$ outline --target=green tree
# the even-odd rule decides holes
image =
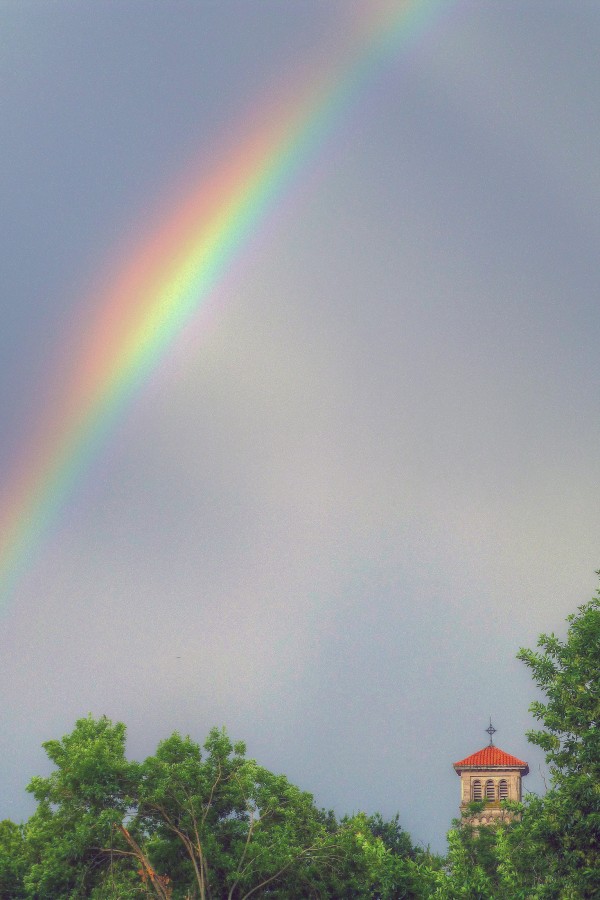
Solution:
[[[155,755],[146,759],[136,770],[137,814],[134,821],[138,831],[147,835],[148,854],[155,866],[170,872],[177,896],[177,884],[184,893],[194,888],[200,897],[246,898],[268,892],[273,897],[283,884],[300,883],[310,875],[315,860],[324,865],[332,854],[331,839],[321,813],[314,805],[312,796],[296,788],[283,776],[275,775],[246,758],[244,743],[233,744],[224,730],[213,729],[204,745],[205,755],[191,738],[174,734],[160,744]]]
[[[427,898],[431,896],[431,881],[423,878],[423,872],[428,868],[434,871],[441,869],[442,860],[426,850],[419,849],[413,845],[409,835],[401,826],[398,813],[391,820],[385,820],[378,812],[364,819],[369,834],[370,854],[373,863],[370,872],[365,873],[370,877],[370,881],[366,880],[364,874],[362,880],[367,888],[366,896],[380,900],[412,900],[412,898]]]
[[[413,845],[409,835],[401,826],[398,813],[391,820],[384,820],[380,813],[376,813],[366,818],[366,823],[373,837],[381,839],[386,849],[393,855],[402,858],[415,858],[418,852]]]
[[[553,634],[540,636],[536,650],[520,649],[518,656],[528,667],[546,700],[534,702],[530,709],[542,727],[528,732],[528,739],[545,751],[551,778],[550,788],[543,797],[529,796],[520,804],[504,802],[514,817],[512,823],[475,829],[461,822],[449,833],[449,853],[446,872],[434,875],[427,873],[436,887],[431,896],[443,898],[465,897],[471,900],[532,900],[537,897],[558,900],[581,900],[600,896],[600,595],[568,617],[567,639],[561,640]]]
[[[26,845],[23,827],[7,819],[0,822],[0,900],[19,900],[25,896],[24,879],[28,867]]]
[[[43,745],[56,769],[47,777],[33,778],[29,786],[39,806],[23,828],[10,823],[0,829],[0,874],[7,886],[7,896],[58,900],[158,897],[162,900],[246,900],[251,897],[293,898],[380,898],[386,900],[423,896],[414,888],[417,869],[408,867],[417,854],[396,818],[389,822],[362,814],[338,822],[333,813],[317,809],[311,795],[246,758],[244,743],[233,743],[224,730],[213,729],[203,746],[176,733],[160,743],[155,754],[138,763],[125,758],[125,725],[90,717],[79,720],[71,734]]]
[[[537,701],[531,705],[532,714],[544,727],[528,732],[528,739],[545,751],[551,777],[551,788],[544,798],[530,805],[523,817],[523,832],[545,857],[547,869],[544,888],[539,887],[537,896],[560,897],[600,897],[600,593],[593,599],[568,618],[569,627],[564,642],[553,634],[539,636],[538,651],[520,649],[518,656],[531,670],[534,680],[545,696],[545,702]]]
[[[27,788],[38,802],[36,811],[26,824],[24,831],[30,865],[24,879],[27,896],[41,900],[90,896],[93,890],[100,889],[106,880],[122,879],[122,868],[132,869],[126,843],[115,829],[123,822],[131,803],[126,789],[129,764],[125,758],[125,727],[121,724],[113,725],[105,716],[97,721],[90,717],[77,721],[72,733],[59,740],[48,741],[43,746],[56,768],[49,777],[34,777]]]

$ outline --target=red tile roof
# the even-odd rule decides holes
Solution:
[[[520,768],[525,775],[529,771],[527,762],[509,754],[497,747],[489,745],[458,762],[454,763],[453,766],[459,775],[461,769],[478,768]]]

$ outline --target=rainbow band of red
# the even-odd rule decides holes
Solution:
[[[31,566],[35,551],[73,492],[79,480],[138,390],[168,351],[177,335],[205,306],[238,255],[307,161],[314,155],[369,76],[424,30],[442,5],[440,0],[410,0],[381,7],[376,3],[367,3],[353,43],[296,89],[254,128],[209,178],[199,178],[185,201],[161,218],[163,223],[126,263],[97,302],[98,319],[81,339],[82,352],[74,364],[70,386],[31,446],[21,454],[21,465],[4,492],[0,526],[0,596],[9,597],[21,574]]]

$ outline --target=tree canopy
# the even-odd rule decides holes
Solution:
[[[96,900],[154,898],[165,900],[223,900],[318,898],[401,900],[424,898],[482,900],[576,900],[600,897],[600,594],[568,618],[565,639],[542,633],[535,650],[521,649],[518,654],[545,698],[530,705],[539,726],[528,733],[528,739],[545,751],[552,781],[543,797],[529,795],[520,803],[501,801],[511,814],[494,825],[473,827],[468,812],[448,832],[448,856],[444,861],[413,845],[398,818],[361,814],[340,818],[315,806],[313,796],[247,758],[244,743],[232,741],[224,729],[212,729],[202,746],[176,732],[159,743],[155,753],[140,762],[126,759],[126,725],[88,716],[77,721],[71,733],[42,745],[55,768],[47,777],[33,777],[28,788],[38,804],[31,818],[22,825],[6,820],[0,822],[0,899],[5,900]]]
[[[472,900],[529,900],[535,898],[554,898],[558,900],[581,900],[600,897],[600,593],[595,598],[568,617],[566,638],[562,641],[554,634],[540,636],[536,650],[522,648],[517,656],[530,669],[535,683],[545,697],[545,701],[534,701],[529,708],[541,727],[528,732],[528,740],[545,751],[550,773],[550,787],[542,797],[530,795],[521,803],[503,803],[513,814],[512,822],[475,830],[466,820],[456,822],[449,834],[449,851],[446,869],[440,873],[430,872],[431,896],[442,898],[466,897]]]
[[[567,639],[562,641],[553,634],[539,636],[537,652],[523,648],[518,655],[531,671],[535,682],[546,697],[545,702],[535,701],[530,710],[543,727],[528,733],[529,740],[544,749],[551,776],[551,788],[544,798],[531,805],[532,835],[548,863],[546,879],[556,893],[541,896],[600,897],[600,593],[592,601],[580,607],[576,613],[568,617]]]
[[[412,871],[409,864],[419,855],[396,817],[389,822],[362,814],[338,821],[334,814],[317,808],[311,795],[294,786],[285,776],[272,773],[247,757],[243,742],[233,743],[224,729],[213,729],[202,746],[176,732],[159,744],[155,753],[141,762],[127,760],[125,753],[126,726],[89,716],[78,721],[70,734],[42,745],[55,767],[50,776],[32,778],[28,788],[38,803],[35,813],[23,827],[7,821],[0,824],[0,895],[4,898],[138,898],[142,897],[244,900],[251,897],[389,897],[417,896],[410,889]]]

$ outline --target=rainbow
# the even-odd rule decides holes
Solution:
[[[204,309],[240,253],[289,186],[321,146],[371,75],[421,34],[442,6],[441,0],[394,0],[390,3],[370,1],[356,21],[352,37],[329,63],[316,69],[263,111],[259,124],[234,143],[234,150],[209,177],[190,179],[184,198],[161,212],[161,224],[144,239],[94,300],[97,317],[74,342],[78,348],[61,400],[20,455],[20,466],[3,490],[0,514],[0,599],[11,596],[21,575],[28,570],[45,535],[57,520],[93,458],[100,452],[113,428],[185,326]]]

